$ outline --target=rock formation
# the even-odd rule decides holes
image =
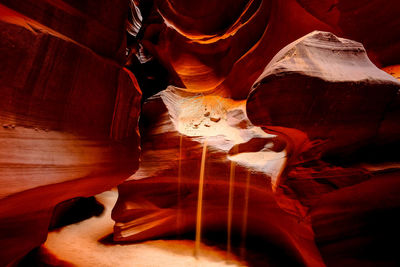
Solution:
[[[176,85],[200,92],[214,92],[220,95],[232,97],[238,99],[245,99],[252,84],[261,73],[262,69],[280,48],[309,32],[316,29],[333,31],[331,27],[315,18],[303,9],[295,0],[283,1],[264,1],[260,0],[242,1],[204,1],[155,1],[155,8],[161,16],[161,23],[159,20],[155,23],[144,21],[142,42],[145,49],[160,60],[163,65],[169,70],[171,77],[176,77],[173,81]],[[222,11],[224,16],[219,15]]]
[[[398,93],[400,89],[400,83],[391,76],[375,67],[369,60],[363,47],[358,43],[324,32],[313,32],[282,49],[265,68],[263,73],[254,84],[247,101],[247,113],[250,120],[270,133],[279,135],[294,147],[288,153],[294,161],[289,160],[285,175],[281,180],[281,187],[288,197],[298,199],[305,207],[309,207],[309,214],[316,241],[324,261],[328,266],[345,265],[361,265],[367,262],[374,265],[383,264],[393,264],[396,260],[388,241],[399,236],[391,214],[399,208],[400,202],[396,196],[399,186],[399,165],[382,164],[371,167],[364,160],[371,160],[364,154],[371,155],[374,161],[383,162],[388,159],[394,161],[398,160],[397,152],[392,154],[399,145],[398,121],[399,117]],[[336,156],[346,165],[363,162],[363,166],[341,168],[321,161],[315,152],[323,156]],[[314,147],[302,154],[297,153],[300,136],[312,141]],[[362,153],[355,154],[360,148]],[[352,155],[349,162],[348,153]]]
[[[254,85],[247,101],[238,101],[185,89],[170,88],[149,99],[144,105],[142,115],[143,161],[137,173],[119,186],[119,198],[113,212],[115,222],[114,240],[121,242],[133,242],[194,232],[195,228],[202,146],[207,145],[202,220],[203,234],[227,231],[229,223],[229,194],[233,192],[232,233],[241,241],[244,224],[249,242],[256,236],[259,244],[272,244],[277,250],[285,251],[286,258],[270,255],[265,247],[263,252],[266,259],[281,264],[329,265],[339,263],[361,263],[364,259],[377,264],[381,260],[358,254],[356,245],[376,249],[375,242],[384,237],[373,231],[363,231],[356,237],[351,235],[351,223],[370,229],[369,223],[385,224],[368,213],[381,212],[386,216],[400,204],[392,189],[388,195],[377,193],[374,199],[385,201],[394,200],[393,204],[381,205],[365,198],[377,180],[382,179],[382,188],[397,186],[398,167],[382,167],[372,168],[358,165],[343,167],[321,160],[321,156],[352,152],[371,143],[372,138],[377,139],[380,127],[399,90],[399,82],[386,73],[376,68],[369,60],[362,45],[326,32],[313,32],[284,48],[275,56]],[[340,197],[355,205],[345,211],[336,206],[343,202]],[[387,251],[379,250],[376,255],[392,263],[394,259],[384,258]],[[341,230],[344,235],[336,234],[333,224],[344,224]],[[359,191],[359,197],[351,200],[351,193]],[[234,176],[233,191],[230,184],[232,172]],[[344,237],[350,244],[342,243],[339,236]],[[246,117],[263,128],[255,127]],[[369,219],[363,224],[361,217]],[[396,232],[391,223],[390,230]],[[390,169],[394,173],[386,174]]]
[[[229,239],[228,253],[238,253],[239,245],[261,252],[263,264],[294,266],[396,264],[396,251],[385,241],[398,239],[398,220],[392,215],[398,212],[400,125],[400,82],[389,75],[400,77],[399,66],[387,66],[400,64],[400,5],[394,0],[349,1],[343,0],[153,0],[81,0],[2,0],[0,8],[0,265],[17,264],[19,259],[45,241],[49,225],[53,227],[78,201],[119,185],[119,198],[113,211],[115,242],[132,242],[191,233],[196,230],[200,173],[204,173],[204,191],[201,206],[203,236],[220,234],[219,241]],[[138,117],[141,116],[142,160],[139,168]],[[146,101],[140,113],[142,91]]]
[[[124,46],[122,26],[125,18],[126,7],[124,1],[110,1],[100,4],[85,5],[43,1],[6,1],[0,7],[0,55],[2,67],[0,71],[0,186],[0,265],[4,265],[22,256],[45,240],[54,206],[63,201],[77,197],[94,195],[116,185],[131,175],[137,169],[139,152],[139,137],[137,129],[141,93],[134,76],[119,64]],[[76,31],[77,24],[88,35]]]
[[[395,101],[400,88],[400,84],[396,79],[379,69],[368,59],[364,47],[359,43],[345,39],[339,38],[328,32],[313,32],[283,48],[271,61],[254,84],[248,98],[247,105],[247,112],[250,120],[256,125],[278,126],[297,129],[306,133],[311,140],[319,139],[324,142],[324,154],[340,154],[352,152],[373,142],[377,137],[382,122],[387,114],[387,107]],[[400,132],[391,132],[390,135],[399,135]]]
[[[143,48],[160,61],[169,72],[171,82],[175,85],[200,92],[213,92],[238,99],[245,99],[251,86],[271,59],[281,48],[314,30],[329,31],[364,44],[373,62],[381,66],[397,64],[400,60],[396,52],[399,48],[400,41],[399,36],[400,8],[396,1],[377,0],[371,1],[366,4],[362,1],[328,0],[317,1],[313,0],[266,0],[236,1],[222,0],[217,2],[206,0],[197,1],[171,0],[160,0],[155,2],[152,9],[147,2],[139,1],[139,6],[145,6],[150,15],[143,15],[141,34],[137,37]]]
[[[226,233],[227,229],[228,204],[230,185],[233,186],[234,196],[232,211],[232,233],[238,238],[243,230],[243,213],[248,211],[247,235],[269,241],[277,251],[288,253],[287,263],[302,263],[308,265],[320,265],[322,261],[313,240],[313,233],[308,222],[298,223],[306,212],[296,200],[286,199],[277,202],[274,195],[275,188],[286,161],[285,144],[276,136],[267,134],[258,127],[254,127],[248,120],[245,114],[245,101],[235,101],[217,96],[204,95],[171,87],[151,98],[144,104],[142,112],[142,160],[139,170],[128,180],[118,186],[119,197],[112,215],[116,223],[114,229],[114,240],[121,242],[141,241],[191,232],[195,230],[201,154],[203,145],[208,146],[205,167],[202,231],[205,234],[212,232]],[[282,259],[270,254],[271,260],[281,261]],[[230,184],[233,175],[234,182]],[[247,204],[248,210],[244,211]]]

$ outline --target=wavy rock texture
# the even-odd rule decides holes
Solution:
[[[315,29],[332,30],[332,28],[316,19],[309,14],[294,0],[286,1],[264,1],[260,0],[244,1],[210,1],[204,0],[195,2],[183,1],[156,1],[156,5],[163,20],[163,24],[151,24],[146,26],[144,30],[143,45],[164,64],[176,78],[176,84],[181,84],[190,90],[201,92],[214,92],[220,95],[230,96],[243,99],[247,97],[249,87],[260,74],[260,71],[280,48],[290,42]],[[222,11],[225,16],[219,16]]]
[[[400,60],[395,52],[399,49],[400,9],[396,1],[374,0],[367,3],[357,1],[325,0],[321,1],[303,0],[260,0],[218,1],[203,0],[199,1],[161,0],[155,2],[152,15],[143,20],[143,36],[139,38],[144,47],[169,70],[170,76],[176,85],[200,92],[210,92],[239,99],[245,99],[251,86],[271,59],[281,48],[314,30],[329,31],[363,43],[369,52],[375,64],[382,65],[396,64]]]
[[[53,30],[58,33],[67,37],[87,47],[102,56],[116,60],[121,63],[124,63],[125,43],[125,19],[128,13],[128,3],[124,0],[105,0],[100,3],[95,0],[76,1],[70,0],[58,0],[54,1],[40,0],[3,0],[1,4]]]
[[[359,43],[345,39],[339,38],[328,32],[313,32],[283,48],[271,61],[265,68],[263,73],[254,84],[247,100],[247,112],[250,120],[256,125],[263,125],[278,126],[297,129],[306,133],[311,140],[322,140],[325,144],[323,149],[325,154],[340,154],[353,152],[358,149],[372,143],[377,134],[386,115],[388,106],[395,101],[400,88],[400,84],[396,79],[379,69],[368,59],[364,47]],[[388,133],[397,136],[400,132],[393,133],[393,129],[387,129]]]
[[[128,177],[137,169],[139,152],[139,135],[137,129],[141,93],[133,74],[117,64],[116,46],[102,42],[94,37],[89,36],[85,39],[73,39],[71,24],[77,16],[88,25],[92,25],[92,19],[82,13],[86,10],[68,8],[65,3],[56,1],[52,5],[46,1],[33,2],[11,1],[10,6],[16,6],[39,21],[46,20],[51,12],[42,6],[51,6],[56,15],[52,22],[46,21],[48,27],[0,4],[0,55],[2,66],[0,73],[0,152],[0,265],[4,265],[22,256],[45,240],[54,205],[75,197],[95,195],[116,185]],[[115,59],[108,59],[97,54],[87,46],[91,42],[100,42],[104,47],[90,47],[95,50],[106,48]],[[105,35],[106,39],[116,37],[116,32]],[[56,16],[62,16],[61,21],[57,21]],[[29,9],[33,4],[37,9]],[[120,39],[118,46],[123,46]],[[75,16],[69,17],[72,12]]]
[[[381,162],[398,160],[397,152],[390,155],[390,149],[374,150],[380,146],[389,144],[394,148],[398,147],[399,135],[397,123],[399,119],[398,102],[399,82],[391,76],[376,68],[369,60],[362,45],[356,42],[340,38],[330,33],[322,32],[313,32],[282,49],[265,68],[263,73],[255,83],[247,101],[247,113],[250,120],[256,125],[263,126],[267,132],[276,134],[286,140],[288,155],[292,155],[281,181],[281,187],[288,197],[298,199],[308,210],[317,245],[327,266],[368,264],[375,265],[386,264],[393,265],[397,260],[389,241],[400,236],[396,225],[398,221],[392,216],[399,209],[400,201],[396,196],[399,186],[399,164],[371,166],[340,168],[321,161],[319,155],[335,155],[346,161],[346,153],[352,153],[361,148],[363,154],[375,154],[373,158]],[[311,139],[312,146],[299,153],[299,146],[303,140]],[[365,155],[353,154],[352,161],[363,162]]]
[[[397,210],[400,204],[395,195],[399,182],[398,165],[373,167],[363,166],[341,167],[321,160],[321,156],[330,153],[342,153],[368,146],[372,137],[376,137],[389,106],[394,105],[399,87],[398,81],[373,65],[369,60],[362,45],[326,32],[314,32],[285,47],[276,55],[255,84],[247,101],[235,101],[215,95],[200,94],[189,90],[169,88],[146,102],[143,109],[143,161],[137,173],[119,186],[119,198],[113,212],[114,226],[114,240],[132,242],[192,232],[195,228],[202,145],[207,144],[205,180],[202,220],[203,233],[226,232],[228,226],[230,179],[235,172],[233,195],[232,231],[236,241],[243,240],[241,233],[245,227],[250,245],[255,236],[266,262],[277,264],[327,265],[369,262],[373,264],[394,263],[394,252],[386,245],[380,250],[376,242],[398,232],[392,223],[385,224],[376,214],[382,214],[384,219]],[[382,180],[382,190],[369,200],[367,196],[377,182]],[[389,227],[383,234],[374,228],[375,224]],[[374,255],[362,254],[361,248],[377,251]],[[266,244],[272,244],[277,249],[272,253]],[[249,119],[264,128],[254,127]],[[343,209],[344,198],[350,206]]]
[[[400,109],[399,83],[378,70],[370,61],[362,45],[323,32],[313,33],[280,52],[281,48],[313,30],[329,31],[364,44],[372,61],[380,67],[399,63],[400,7],[395,0],[350,1],[340,0],[220,0],[159,0],[155,1],[130,1],[132,22],[127,27],[135,42],[130,55],[138,56],[131,65],[141,79],[148,97],[168,82],[185,89],[170,88],[146,102],[142,118],[143,158],[139,171],[119,187],[120,196],[112,214],[116,221],[114,238],[118,241],[138,241],[194,231],[202,145],[207,144],[203,220],[204,233],[227,232],[229,194],[233,192],[232,227],[234,250],[247,231],[248,247],[258,249],[271,265],[311,265],[396,264],[395,251],[385,240],[398,240],[397,222],[391,215],[398,212],[398,165],[341,167],[321,160],[321,156],[343,158],[345,166],[351,164],[345,156],[361,149],[382,159],[396,160],[387,148],[397,153]],[[84,1],[60,0],[3,0],[0,6],[0,171],[0,266],[13,262],[45,240],[53,208],[60,202],[77,197],[94,195],[120,183],[138,168],[138,143],[137,120],[139,115],[140,89],[133,74],[120,66],[125,63],[125,31],[129,0]],[[358,153],[355,162],[365,164]]]
[[[244,112],[245,102],[227,99],[216,96],[206,96],[171,87],[148,100],[144,105],[142,115],[142,162],[138,171],[127,181],[118,186],[119,198],[113,210],[112,217],[116,222],[114,229],[114,241],[134,242],[192,232],[196,226],[196,215],[202,146],[207,143],[207,153],[205,165],[205,178],[202,220],[202,232],[206,235],[212,233],[226,233],[227,229],[230,180],[233,174],[232,234],[236,241],[243,239],[242,231],[248,232],[249,240],[253,238],[261,242],[257,249],[261,250],[269,263],[292,264],[321,265],[322,261],[314,242],[314,237],[309,220],[305,217],[306,209],[297,201],[275,192],[278,180],[287,160],[284,140],[266,133],[249,122]],[[282,258],[282,253],[288,256]]]

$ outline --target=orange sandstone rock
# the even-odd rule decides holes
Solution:
[[[119,65],[116,61],[100,56],[87,47],[85,41],[72,39],[63,33],[39,23],[0,4],[0,55],[2,67],[0,71],[0,126],[0,183],[0,265],[4,265],[21,257],[46,239],[47,231],[54,206],[65,200],[82,196],[91,196],[113,187],[131,175],[138,168],[139,146],[139,135],[137,129],[137,122],[139,115],[141,93],[133,74]],[[60,8],[66,12],[72,11]]]

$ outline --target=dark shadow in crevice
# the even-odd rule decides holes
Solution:
[[[92,196],[87,198],[83,197],[79,197],[67,200],[60,203],[54,208],[52,217],[49,226],[50,231],[58,229],[62,227],[83,221],[90,218],[94,216],[100,216],[104,210],[104,206],[96,200],[96,198]]]

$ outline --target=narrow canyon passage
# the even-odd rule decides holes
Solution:
[[[284,0],[101,0],[1,0],[0,5],[0,266],[343,266],[397,266],[400,262],[395,244],[400,237],[398,213],[400,209],[400,5],[394,0]]]

